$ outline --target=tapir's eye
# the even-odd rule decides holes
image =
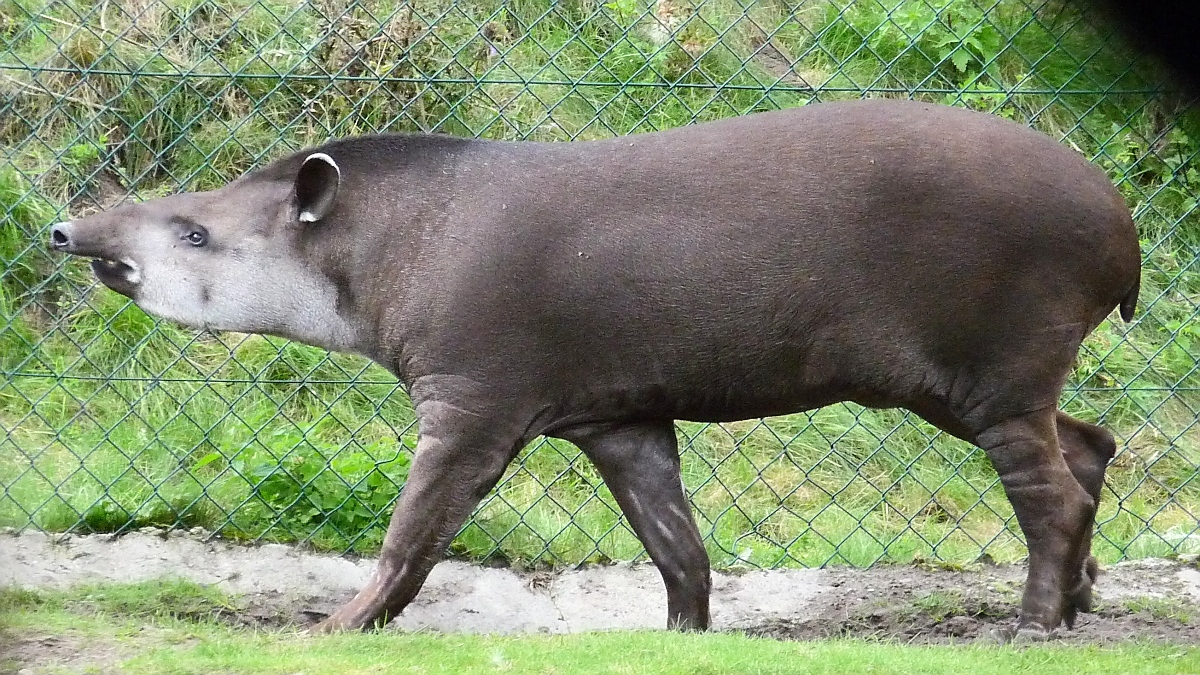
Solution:
[[[196,227],[188,231],[183,237],[189,243],[194,246],[203,246],[207,243],[208,236],[207,232],[201,227]]]

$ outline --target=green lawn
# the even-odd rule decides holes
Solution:
[[[198,335],[156,322],[92,280],[83,263],[50,258],[42,245],[49,224],[131,191],[142,197],[215,186],[286,151],[336,136],[388,129],[559,141],[641,132],[738,114],[846,97],[908,95],[986,110],[1030,124],[1079,149],[1110,173],[1137,214],[1146,262],[1139,319],[1131,328],[1106,322],[1086,344],[1063,404],[1071,413],[1114,429],[1122,444],[1099,515],[1098,553],[1103,560],[1200,551],[1195,513],[1200,512],[1199,322],[1200,226],[1194,189],[1200,174],[1190,159],[1200,147],[1194,116],[1177,117],[1170,98],[1143,93],[1157,81],[1070,9],[1051,2],[1033,15],[1022,0],[913,0],[786,2],[663,2],[556,3],[549,0],[392,0],[314,5],[272,0],[162,0],[128,15],[121,3],[0,1],[0,94],[13,105],[0,121],[0,370],[0,526],[109,531],[150,524],[202,526],[232,538],[311,542],[322,549],[376,552],[415,441],[410,403],[388,375],[358,359],[259,337]],[[807,415],[723,425],[681,424],[684,475],[715,565],[811,565],[933,558],[961,564],[986,553],[1004,562],[1025,554],[1008,506],[982,453],[900,413],[837,405]],[[592,467],[568,443],[538,443],[529,449],[453,546],[457,555],[556,565],[642,554]],[[664,42],[648,12],[657,12],[674,37]]]

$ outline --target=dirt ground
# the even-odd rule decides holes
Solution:
[[[962,571],[923,566],[878,566],[866,570],[844,569],[714,572],[712,606],[714,629],[787,639],[818,639],[833,636],[871,637],[921,643],[992,641],[994,629],[1010,625],[1016,616],[1025,567],[978,564]],[[350,598],[366,580],[375,561],[356,560],[279,545],[244,546],[213,539],[203,532],[145,530],[115,537],[0,533],[0,586],[59,588],[99,581],[128,582],[177,576],[240,595],[239,611],[227,619],[243,625],[304,626],[319,619]],[[526,572],[447,561],[437,566],[417,599],[388,629],[505,633],[562,633],[606,629],[661,628],[665,622],[666,596],[656,570],[648,564],[601,566],[555,572]],[[1074,631],[1060,630],[1059,639],[1071,643],[1100,643],[1133,639],[1200,644],[1200,569],[1195,560],[1154,560],[1121,563],[1107,567],[1098,582],[1096,612],[1082,616]],[[67,636],[9,635],[3,648],[23,663],[23,655],[52,654],[58,663],[67,663],[79,649]],[[89,662],[105,661],[103,654],[88,654]]]
[[[125,649],[117,645],[65,636],[25,635],[0,636],[0,675],[39,675],[43,672],[90,673],[105,674],[117,671],[114,665],[132,655]]]

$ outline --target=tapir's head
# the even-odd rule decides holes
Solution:
[[[92,259],[91,268],[102,284],[128,297],[148,313],[197,328],[280,335],[335,349],[352,348],[353,332],[338,311],[338,288],[310,251],[316,228],[331,227],[342,179],[341,170],[333,157],[319,152],[284,160],[210,192],[186,193],[122,206],[77,220],[56,224],[51,230],[50,245],[55,250]]]

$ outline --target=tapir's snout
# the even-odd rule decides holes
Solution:
[[[50,247],[54,250],[73,255],[92,258],[91,267],[98,280],[111,289],[132,298],[141,280],[140,268],[134,260],[108,249],[112,246],[105,246],[103,237],[87,236],[77,222],[67,221],[54,225],[50,232]]]
[[[50,238],[50,246],[55,250],[67,253],[74,253],[74,249],[76,245],[73,236],[73,223],[69,222],[61,222],[51,227]]]
[[[124,257],[116,249],[114,233],[110,225],[105,219],[86,218],[81,220],[60,222],[54,225],[50,231],[49,245],[55,251],[83,257],[113,259]]]

